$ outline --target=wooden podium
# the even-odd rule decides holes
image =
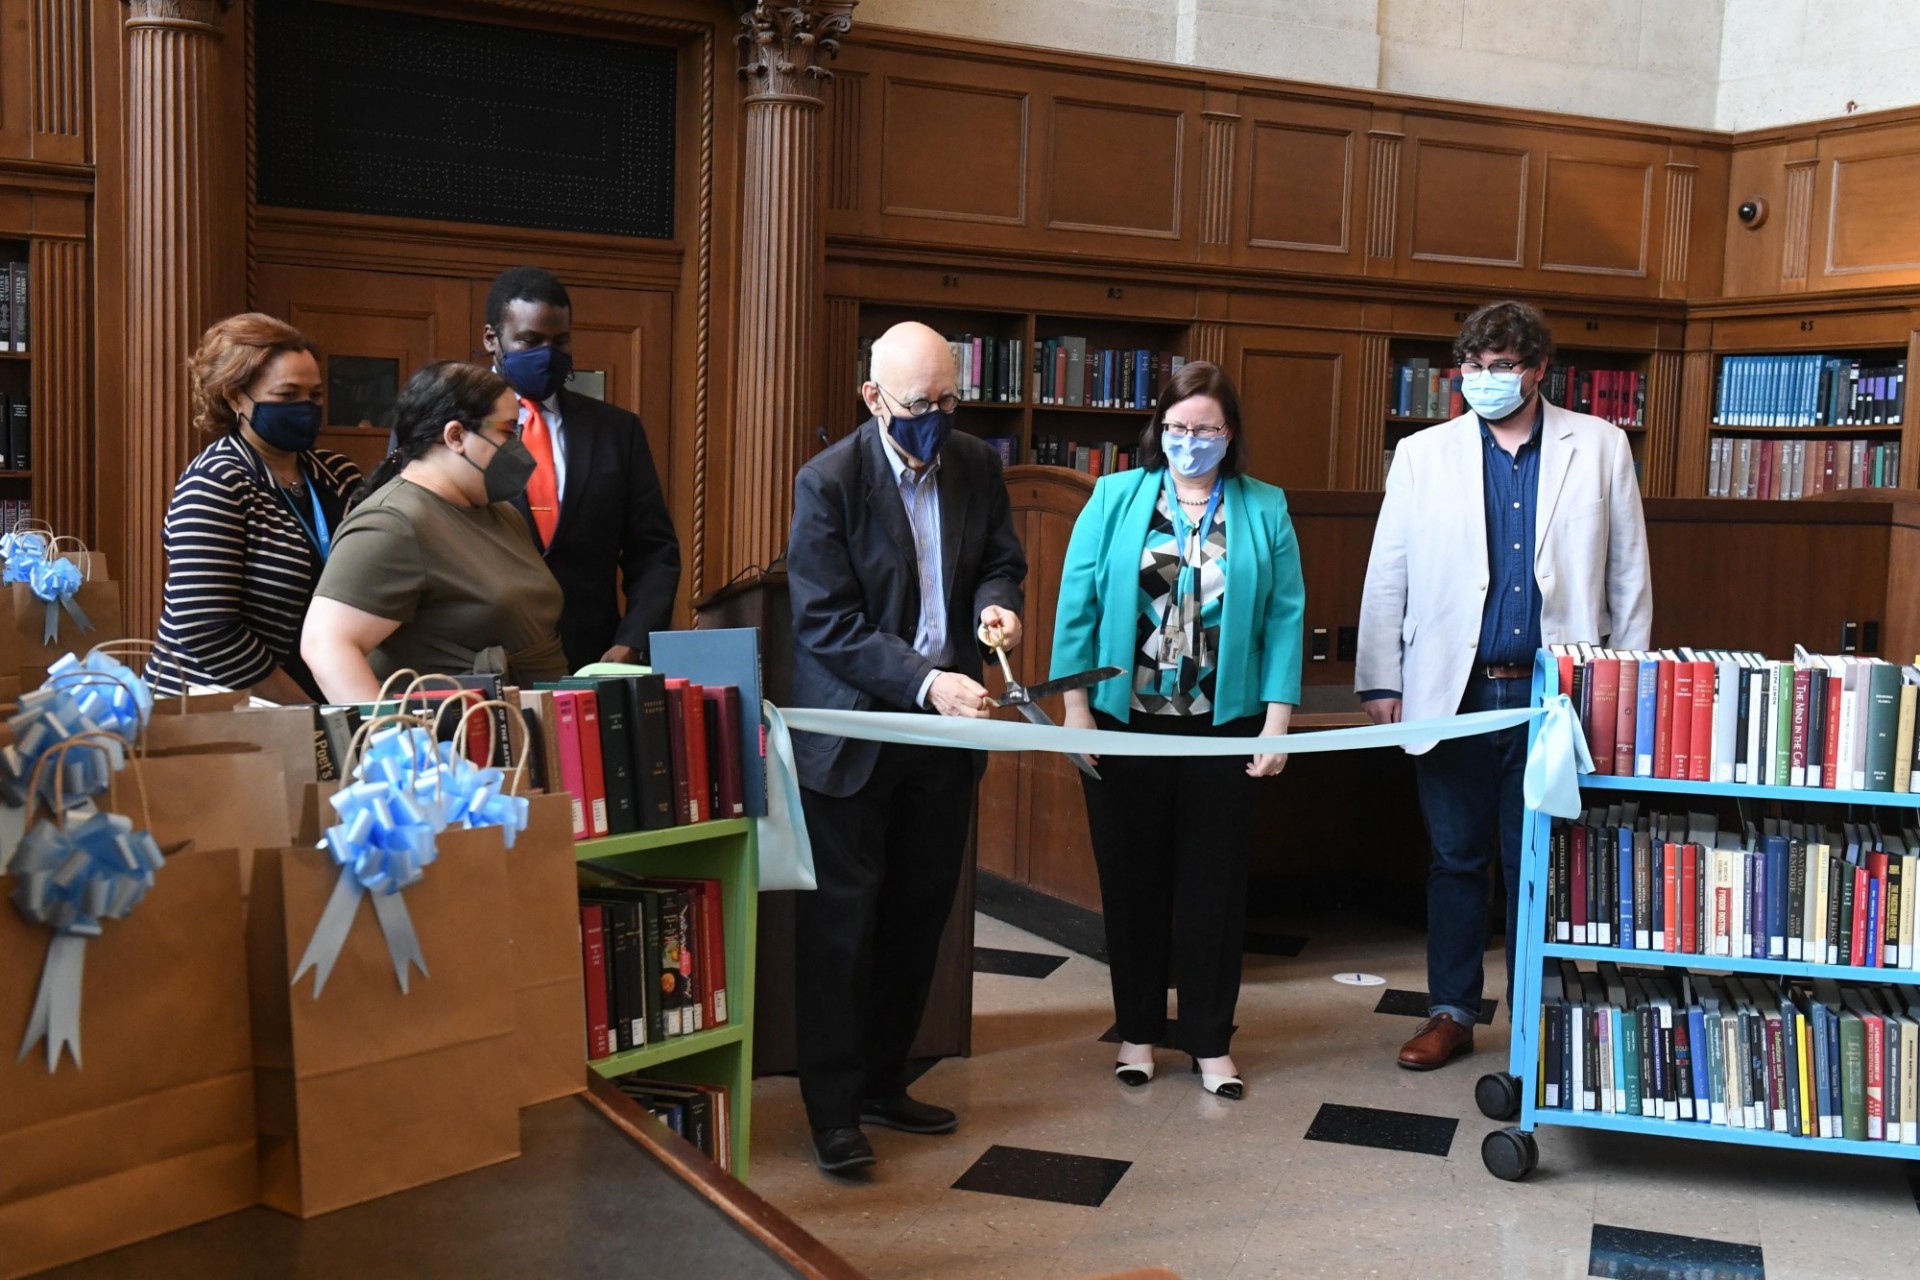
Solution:
[[[794,894],[770,892],[760,895],[758,920],[753,1069],[755,1076],[791,1072],[796,1068],[794,994]],[[974,832],[970,830],[959,889],[943,934],[940,955],[925,1015],[910,1056],[917,1058],[965,1055],[970,1053],[976,852]],[[786,574],[782,572],[761,572],[734,581],[694,603],[697,628],[754,627],[761,633],[763,695],[777,706],[790,705],[794,647]]]

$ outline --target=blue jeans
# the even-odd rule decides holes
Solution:
[[[1418,794],[1433,848],[1428,893],[1430,1014],[1446,1013],[1472,1027],[1480,1014],[1484,979],[1483,958],[1488,942],[1488,875],[1497,849],[1506,884],[1506,953],[1510,1012],[1523,817],[1523,786],[1528,728],[1522,726],[1440,743],[1415,759]],[[1530,679],[1488,679],[1477,666],[1458,707],[1461,713],[1520,708],[1530,705]]]

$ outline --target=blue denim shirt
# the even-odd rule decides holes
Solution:
[[[1483,444],[1485,517],[1488,548],[1489,583],[1482,621],[1477,661],[1485,665],[1530,666],[1541,643],[1542,597],[1533,570],[1540,472],[1541,411],[1537,410],[1531,435],[1515,454],[1509,454],[1498,442],[1483,419],[1479,424]]]

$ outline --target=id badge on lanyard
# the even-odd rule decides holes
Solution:
[[[322,564],[326,561],[330,553],[331,531],[319,497],[317,483],[313,477],[308,477],[307,490],[311,506],[312,522],[303,516],[298,506],[283,488],[279,491],[292,514],[317,551]]]
[[[1162,670],[1176,670],[1186,659],[1204,665],[1203,638],[1200,622],[1199,578],[1207,540],[1222,499],[1223,481],[1217,478],[1203,515],[1198,523],[1188,523],[1169,474],[1166,479],[1166,491],[1180,560],[1173,588],[1167,599],[1162,620],[1159,664]]]

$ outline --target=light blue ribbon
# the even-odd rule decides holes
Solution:
[[[152,689],[138,673],[109,655],[93,650],[83,659],[69,653],[53,664],[43,688],[63,690],[72,696],[81,714],[98,726],[130,741],[138,738],[150,720],[154,704]]]
[[[331,798],[339,819],[321,842],[341,869],[333,892],[292,980],[296,986],[309,968],[316,972],[314,995],[318,998],[341,954],[362,897],[370,895],[402,992],[409,991],[411,967],[430,977],[403,894],[437,857],[437,836],[452,828],[499,827],[509,849],[529,821],[529,800],[506,793],[504,772],[476,766],[448,743],[436,743],[430,731],[415,725],[394,725],[373,732],[354,771],[354,780]]]
[[[36,998],[16,1061],[22,1060],[44,1038],[49,1072],[57,1070],[62,1051],[70,1051],[76,1067],[82,1066],[80,1028],[82,981],[86,942],[101,935],[103,921],[124,918],[142,901],[164,859],[147,831],[135,831],[128,817],[97,812],[69,814],[61,824],[42,819],[20,844],[14,870],[18,880],[12,901],[27,920],[54,929]]]
[[[35,564],[44,562],[49,556],[51,544],[47,535],[33,531],[9,533],[0,538],[0,584],[28,583],[31,569]]]
[[[27,580],[34,595],[47,604],[42,644],[53,644],[58,637],[59,613],[63,607],[82,631],[93,630],[93,625],[79,605],[75,597],[83,582],[79,566],[64,557],[42,558],[29,566]]]
[[[22,808],[28,801],[27,792],[40,761],[78,735],[113,729],[90,716],[73,691],[56,688],[50,684],[22,695],[17,713],[9,719],[15,741],[0,750],[0,803]],[[104,737],[85,744],[86,749],[66,752],[55,770],[40,771],[39,795],[51,809],[59,796],[70,809],[106,791],[110,774],[124,766],[124,751],[117,738]],[[5,850],[0,850],[0,865],[5,863]]]
[[[1263,753],[1292,755],[1424,745],[1542,722],[1530,748],[1523,784],[1527,806],[1559,817],[1574,818],[1581,812],[1578,773],[1592,766],[1579,722],[1565,696],[1560,694],[1540,707],[1476,712],[1428,720],[1251,738],[1142,734],[1110,730],[1083,730],[1008,721],[929,716],[921,714],[780,708],[776,716],[792,731],[891,743],[995,751],[1048,751],[1099,756],[1252,756]],[[791,792],[794,821],[799,821],[798,787],[790,743],[783,733],[768,733],[769,787]]]

